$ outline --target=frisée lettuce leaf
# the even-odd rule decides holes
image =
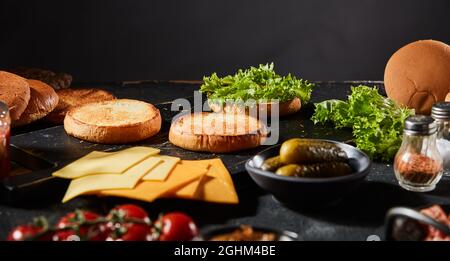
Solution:
[[[392,160],[401,145],[404,123],[407,117],[414,114],[414,111],[400,106],[392,100],[383,96],[378,93],[378,89],[360,85],[356,87],[351,87],[351,94],[348,98],[348,101],[334,100],[329,100],[315,104],[315,111],[312,119],[315,124],[322,123],[331,122],[338,128],[351,128],[353,132],[354,140],[358,148],[367,153],[373,159],[387,162]]]
[[[310,99],[311,94],[314,84],[308,82],[289,74],[283,77],[275,73],[273,63],[269,64],[259,65],[259,67],[252,67],[246,70],[240,70],[234,75],[229,75],[221,78],[215,73],[208,77],[203,78],[203,83],[200,88],[200,91],[207,94],[209,100],[214,102],[223,103],[229,100],[235,100],[246,101],[250,99],[258,101],[277,99],[281,102],[289,101],[296,97],[300,98],[302,103],[307,103]]]

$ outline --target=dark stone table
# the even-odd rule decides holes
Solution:
[[[307,209],[287,207],[278,203],[268,194],[256,187],[242,168],[242,161],[252,155],[256,151],[248,151],[232,155],[220,155],[229,168],[238,191],[240,201],[240,205],[223,205],[181,200],[165,199],[150,203],[130,201],[145,207],[154,219],[160,212],[177,210],[186,212],[192,216],[203,230],[207,230],[218,225],[229,224],[246,224],[265,226],[297,232],[302,240],[365,240],[372,234],[384,238],[384,215],[389,208],[396,206],[404,206],[417,207],[432,204],[450,204],[450,179],[442,179],[435,191],[421,194],[405,191],[397,185],[391,164],[381,163],[374,163],[371,172],[359,189],[337,204],[328,208]],[[43,215],[53,223],[65,213],[77,208],[88,209],[104,213],[117,204],[131,202],[126,199],[112,198],[80,197],[65,204],[59,203],[63,192],[54,189],[15,204],[0,203],[0,239],[4,239],[13,226],[31,221],[33,217]],[[67,161],[95,149],[108,150],[106,146],[80,142],[62,135],[62,126],[51,126],[41,123],[13,131],[12,143],[32,153],[55,160]],[[144,100],[163,107],[176,98],[192,96],[194,90],[198,89],[198,83],[186,82],[135,82],[83,85],[89,87],[100,87],[111,91],[118,97]],[[282,119],[280,123],[281,128],[280,141],[293,137],[329,138],[344,141],[351,139],[351,132],[347,130],[336,130],[331,126],[314,126],[309,119],[313,111],[313,107],[311,103],[303,107],[298,115]],[[345,99],[351,85],[365,84],[371,86],[377,85],[384,94],[382,82],[318,82],[311,98],[313,103],[332,98]],[[160,137],[143,144],[158,146],[169,154],[186,153],[188,158],[196,157],[205,158],[215,156],[208,154],[191,154],[180,151],[165,141],[167,133],[163,130]]]

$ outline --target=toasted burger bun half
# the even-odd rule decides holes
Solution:
[[[247,106],[236,104],[224,104],[224,105],[212,102],[213,101],[208,100],[208,104],[212,111],[215,112],[236,113],[240,113],[251,114],[252,106]],[[286,102],[278,103],[279,109],[278,116],[284,116],[298,112],[301,108],[301,103],[300,99],[296,97],[296,98]],[[272,102],[273,103],[256,103],[256,111],[258,115],[265,111],[267,116],[276,117],[272,112],[272,107],[276,104]]]
[[[30,87],[30,99],[27,108],[21,116],[17,121],[13,122],[13,126],[22,126],[45,117],[47,114],[54,110],[57,105],[59,100],[58,96],[52,87],[45,83],[38,80],[27,79]]]
[[[63,124],[64,118],[68,111],[77,106],[89,103],[96,102],[106,101],[115,99],[114,95],[106,91],[101,89],[91,88],[83,88],[81,89],[64,89],[55,91],[59,97],[59,102],[56,108],[48,115],[45,118],[46,121],[57,124]]]
[[[445,99],[446,102],[450,102],[450,93],[448,93]]]
[[[417,41],[407,45],[394,53],[388,62],[385,70],[384,79],[385,87],[388,97],[410,108],[415,109],[417,114],[430,114],[433,103],[444,101],[446,96],[450,91],[450,46],[442,42],[431,40],[423,40]]]
[[[225,153],[238,151],[253,148],[262,144],[267,134],[266,128],[262,122],[245,114],[227,113],[212,113],[202,112],[183,115],[174,119],[169,132],[169,141],[177,146],[188,150],[221,153]]]
[[[14,74],[4,71],[0,71],[0,101],[4,102],[8,106],[9,110],[10,117],[12,122],[18,120],[27,107],[30,99],[30,88],[28,83],[26,79]]]
[[[68,112],[64,120],[64,128],[69,135],[91,142],[97,143],[114,144],[120,144],[140,141],[151,137],[157,134],[160,130],[162,121],[160,111],[151,104],[140,101],[127,99],[119,99],[115,100],[86,104],[72,109]]]
[[[12,72],[18,75],[28,79],[34,79],[39,80],[51,86],[52,88],[57,89],[67,88],[71,85],[73,78],[70,74],[64,73],[57,73],[49,70],[37,68],[21,67],[13,68]]]

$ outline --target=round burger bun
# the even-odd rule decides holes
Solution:
[[[249,114],[251,111],[251,106],[245,106],[237,104],[224,104],[224,105],[212,102],[213,101],[208,100],[208,104],[212,111],[214,112],[237,113],[244,113]],[[301,108],[301,100],[297,97],[289,101],[278,103],[279,107],[279,111],[278,116],[284,116],[298,112]],[[266,115],[272,117],[277,116],[272,114],[272,108],[275,103],[256,103],[258,115],[263,111],[267,111]]]
[[[77,106],[89,103],[96,102],[106,101],[115,99],[114,95],[104,90],[95,88],[79,88],[77,89],[63,89],[55,91],[59,97],[59,102],[56,108],[50,113],[46,116],[44,120],[56,124],[63,124],[65,116],[69,110]]]
[[[244,150],[257,147],[261,145],[267,135],[266,129],[263,123],[255,118],[249,116],[245,114],[217,113],[200,112],[198,113],[186,114],[173,119],[169,133],[169,141],[177,146],[188,150],[221,153],[226,153]]]
[[[450,93],[448,93],[445,99],[446,102],[450,102]]]
[[[0,71],[0,101],[4,102],[8,106],[10,117],[12,122],[18,120],[27,107],[30,99],[30,88],[28,83],[26,79],[14,74],[4,71]]]
[[[157,134],[160,130],[162,121],[160,111],[151,104],[141,101],[126,99],[117,99],[115,100],[91,103],[79,106],[72,109],[68,112],[64,120],[64,128],[68,134],[80,139],[95,143],[114,144],[122,144],[140,141],[151,137]]]
[[[22,126],[45,117],[47,114],[54,110],[57,105],[59,100],[58,96],[54,90],[51,86],[41,81],[29,79],[27,81],[30,87],[30,99],[27,108],[18,120],[13,122],[13,127]]]
[[[446,96],[450,91],[450,46],[444,43],[433,40],[422,40],[407,45],[394,53],[388,62],[385,70],[384,79],[385,86],[388,97],[410,108],[414,108],[417,114],[430,114],[432,105],[437,102],[444,101]]]

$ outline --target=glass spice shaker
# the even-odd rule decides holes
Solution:
[[[444,176],[450,177],[450,102],[440,102],[433,105],[432,110],[431,116],[434,118],[437,125],[437,139],[436,141],[438,150],[443,160],[444,172]]]
[[[433,190],[441,178],[443,173],[443,162],[436,145],[437,127],[436,123],[433,118],[429,116],[418,115],[407,118],[405,122],[402,145],[396,155],[394,162],[394,171],[400,186],[407,190],[418,192],[425,192]]]

